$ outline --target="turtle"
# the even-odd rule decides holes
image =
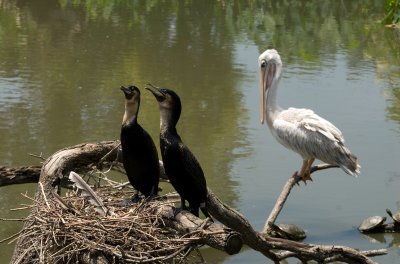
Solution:
[[[378,216],[372,216],[363,220],[363,221],[358,228],[360,232],[365,233],[372,232],[378,229],[383,227],[384,222],[386,221],[386,217]]]
[[[274,237],[278,237],[290,240],[294,240],[297,241],[302,240],[307,237],[306,236],[305,231],[300,227],[294,224],[281,223],[276,225],[276,224],[271,223],[270,226],[270,235]]]
[[[395,225],[400,225],[400,211],[399,211],[394,214],[392,213],[390,209],[386,209],[387,214],[393,219]]]

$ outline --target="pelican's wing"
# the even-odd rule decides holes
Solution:
[[[279,121],[291,123],[294,128],[307,130],[311,132],[315,132],[319,133],[323,135],[330,140],[338,143],[342,145],[344,144],[344,139],[341,131],[330,122],[314,113],[312,110],[306,109],[290,108],[283,111],[279,114],[277,119],[278,121],[277,125],[283,125]],[[274,124],[275,127],[275,121]]]
[[[330,164],[337,164],[347,173],[351,175],[358,175],[360,167],[355,156],[344,146],[344,139],[340,130],[328,121],[315,114],[312,110],[304,109],[289,108],[277,114],[274,119],[272,132],[279,142],[286,147],[300,154],[305,159],[316,158]]]

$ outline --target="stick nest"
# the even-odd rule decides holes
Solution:
[[[101,216],[95,212],[94,206],[89,203],[85,197],[81,197],[76,192],[68,191],[66,197],[61,198],[65,205],[55,199],[48,199],[46,204],[35,204],[37,210],[26,219],[31,224],[20,232],[18,237],[27,237],[26,242],[23,246],[26,250],[24,255],[33,253],[33,263],[88,263],[94,259],[101,263],[180,263],[197,262],[202,259],[200,254],[189,254],[195,249],[199,253],[197,249],[201,244],[202,238],[200,232],[181,235],[175,230],[165,226],[161,217],[157,215],[157,208],[168,202],[163,199],[154,199],[150,201],[145,201],[125,207],[119,207],[123,197],[129,197],[126,192],[118,191],[110,187],[100,187],[95,191],[103,200],[104,204],[112,213],[111,215]]]

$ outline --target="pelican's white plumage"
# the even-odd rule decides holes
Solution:
[[[340,167],[348,174],[357,176],[360,172],[360,167],[355,156],[344,146],[345,142],[341,131],[330,122],[314,113],[312,110],[307,109],[291,108],[284,110],[277,105],[276,99],[278,84],[281,76],[282,68],[282,61],[277,51],[273,49],[269,49],[259,56],[259,63],[261,78],[261,123],[266,121],[274,137],[284,146],[296,152],[302,156],[303,160],[303,165],[299,172],[299,176],[305,181],[310,179],[310,169],[315,159],[318,159],[332,165],[336,165]]]

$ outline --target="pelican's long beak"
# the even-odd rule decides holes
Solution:
[[[264,86],[265,72],[265,68],[260,68],[260,115],[261,121],[260,119],[261,124],[264,124],[265,120],[265,99]]]
[[[260,111],[261,123],[262,125],[266,121],[267,99],[268,90],[269,90],[272,84],[276,71],[276,64],[274,63],[267,63],[266,66],[260,68]]]

